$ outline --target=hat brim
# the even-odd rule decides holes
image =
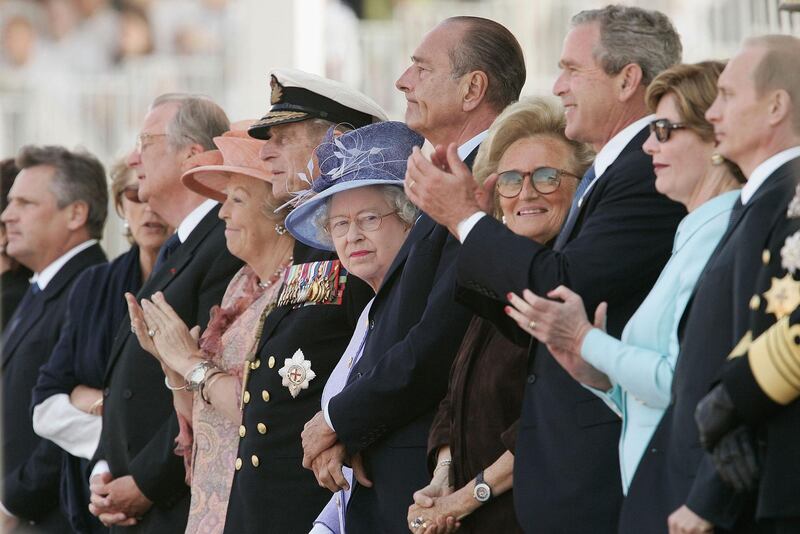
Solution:
[[[181,180],[185,187],[196,193],[219,202],[224,202],[227,197],[224,191],[231,174],[240,174],[264,181],[269,182],[267,174],[256,169],[245,167],[222,165],[210,165],[197,167],[189,170],[182,175]]]
[[[390,185],[402,188],[404,181],[395,179],[364,179],[342,182],[334,185],[317,194],[293,210],[287,217],[284,224],[291,234],[298,240],[311,247],[322,250],[335,251],[331,240],[322,238],[325,234],[323,229],[316,226],[315,222],[326,204],[326,200],[338,193],[357,188],[378,185]]]
[[[276,125],[303,121],[313,117],[310,113],[297,111],[275,111],[269,112],[258,121],[248,128],[248,135],[254,138],[264,140],[268,138],[268,129]]]

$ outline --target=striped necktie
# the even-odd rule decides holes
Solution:
[[[566,245],[567,241],[573,230],[580,211],[580,201],[591,183],[596,178],[594,166],[593,164],[586,172],[579,183],[577,188],[566,220],[559,233],[554,245],[554,250],[560,250]]]

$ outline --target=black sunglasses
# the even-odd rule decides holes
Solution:
[[[651,122],[649,126],[651,132],[655,134],[656,139],[661,143],[667,142],[669,140],[672,130],[683,129],[688,127],[683,123],[673,123],[666,119],[658,119]]]
[[[127,186],[122,189],[121,195],[125,198],[131,202],[135,203],[139,203],[143,202],[138,198],[138,186],[133,185],[131,186]]]
[[[506,171],[499,174],[496,186],[497,193],[504,198],[513,198],[519,195],[522,189],[525,178],[529,176],[532,187],[540,194],[545,195],[553,193],[559,188],[562,174],[577,178],[578,176],[567,171],[550,167],[539,167],[530,172],[525,173],[515,170]]]

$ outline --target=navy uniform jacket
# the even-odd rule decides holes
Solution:
[[[540,296],[562,284],[581,295],[590,318],[600,301],[608,302],[608,333],[619,337],[625,324],[647,295],[669,257],[677,225],[685,214],[683,207],[656,192],[651,159],[640,149],[649,132],[639,132],[589,191],[569,240],[559,252],[513,233],[491,217],[482,217],[463,242],[458,265],[459,296],[482,315],[492,320],[510,339],[529,340],[503,312],[507,292],[521,293],[527,287]],[[618,454],[620,419],[603,401],[570,377],[541,344],[531,343],[529,368],[515,450],[514,497],[517,517],[525,532],[548,533],[615,533],[622,496]]]
[[[353,534],[387,532],[408,533],[407,514],[413,493],[431,482],[427,467],[427,442],[429,430],[439,403],[446,394],[450,368],[473,314],[454,300],[455,262],[460,244],[447,229],[423,214],[416,223],[389,269],[370,310],[370,326],[362,356],[351,371],[346,388],[329,402],[329,414],[338,438],[352,454],[361,451],[373,488],[356,485],[349,501],[346,519],[347,531]],[[477,152],[477,147],[464,161],[470,166]]]
[[[136,337],[130,330],[130,321],[127,314],[118,328],[105,377],[103,426],[100,443],[94,459],[106,459],[114,478],[132,475],[138,487],[154,504],[136,527],[117,527],[111,529],[127,533],[140,532],[172,534],[185,528],[189,502],[183,460],[173,452],[178,429],[171,393],[164,385],[164,376],[159,362],[141,348]],[[217,215],[219,208],[214,208],[201,221],[158,271],[153,273],[137,295],[148,298],[157,291],[163,291],[166,299],[188,326],[200,325],[203,329],[208,322],[210,307],[220,302],[229,281],[242,265],[241,261],[230,255],[225,244],[224,225]]]
[[[372,289],[356,277],[348,274],[340,303],[307,303],[299,305],[280,305],[288,286],[284,285],[277,307],[266,316],[258,349],[242,388],[243,402],[242,424],[239,431],[240,441],[224,532],[228,534],[306,534],[311,528],[314,520],[332,496],[328,490],[319,486],[312,471],[302,468],[303,453],[300,435],[306,422],[319,411],[321,395],[326,382],[348,344],[361,312],[373,294]],[[315,375],[294,398],[279,373],[288,358],[292,358],[299,349]],[[294,247],[294,265],[309,265],[312,261],[328,265],[337,260],[335,253],[310,248],[297,241]],[[342,267],[340,275],[346,274]]]
[[[673,378],[671,403],[655,432],[632,483],[623,515],[623,523],[630,525],[629,532],[641,532],[656,525],[664,531],[668,515],[683,504],[718,527],[743,532],[749,531],[749,498],[738,495],[718,477],[710,458],[700,446],[694,414],[697,405],[719,378],[725,359],[750,328],[750,308],[761,263],[762,252],[775,232],[786,223],[785,207],[792,197],[795,181],[785,164],[763,183],[746,205],[734,207],[729,227],[702,273],[683,321],[681,350]],[[662,492],[654,499],[656,487]]]
[[[127,307],[123,296],[126,291],[136,293],[142,285],[138,246],[133,246],[129,251],[110,262],[92,267],[84,271],[76,280],[70,292],[65,325],[48,361],[40,370],[33,396],[33,406],[37,405],[56,394],[69,394],[78,384],[101,390],[114,335],[116,328],[127,314]],[[61,506],[74,532],[83,533],[108,531],[89,511],[87,506],[90,496],[88,479],[86,472],[89,461],[62,451],[61,496]]]
[[[11,513],[24,520],[37,521],[42,532],[62,533],[70,530],[59,509],[59,484],[61,468],[61,449],[53,443],[36,435],[33,430],[30,410],[32,391],[38,375],[39,367],[46,363],[58,339],[65,320],[69,291],[78,275],[88,267],[105,261],[106,257],[99,245],[93,245],[70,259],[58,272],[43,291],[36,296],[33,305],[4,340],[2,369],[3,451],[4,470],[2,502]],[[15,324],[16,314],[8,324]]]
[[[763,452],[760,462],[761,477],[759,482],[756,516],[760,519],[800,518],[800,500],[797,496],[797,489],[800,485],[800,403],[797,399],[800,394],[800,294],[800,220],[796,212],[790,219],[780,221],[767,246],[760,255],[763,264],[757,279],[755,293],[751,300],[750,327],[742,344],[725,367],[722,380],[739,413],[747,423],[758,430]],[[794,159],[792,173],[796,182],[800,175],[800,159]],[[792,266],[792,272],[788,271],[785,265]]]

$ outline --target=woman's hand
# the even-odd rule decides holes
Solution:
[[[198,352],[199,326],[190,330],[167,302],[160,291],[153,295],[152,300],[142,299],[142,307],[148,337],[152,332],[151,338],[161,361],[174,371],[184,377],[200,360]]]
[[[126,291],[125,298],[127,302],[132,332],[136,335],[142,349],[151,354],[160,360],[160,355],[156,348],[152,338],[148,334],[148,328],[145,322],[144,313],[141,307],[132,293]]]
[[[608,377],[587,363],[581,356],[581,348],[586,335],[594,327],[605,330],[607,305],[604,301],[596,308],[594,325],[589,322],[581,297],[563,285],[549,292],[546,299],[536,295],[528,289],[524,290],[522,298],[510,292],[508,298],[511,305],[505,308],[506,313],[525,331],[547,346],[550,352],[558,362],[573,378],[582,383],[605,391],[611,387]]]
[[[70,394],[70,402],[73,406],[82,411],[94,415],[102,415],[102,405],[103,395],[101,389],[92,388],[85,385],[79,385],[74,388]]]
[[[471,495],[466,495],[466,490],[464,488],[454,493],[450,492],[443,496],[434,498],[432,506],[423,508],[416,503],[409,507],[409,524],[410,528],[416,519],[422,518],[422,526],[410,530],[416,534],[442,534],[454,532],[460,527],[459,519],[468,515],[474,510],[474,506],[470,507],[471,502],[465,501],[465,496],[474,501]]]
[[[437,468],[429,484],[413,494],[414,503],[409,508],[408,517],[407,517],[409,525],[421,523],[417,519],[421,517],[426,523],[426,526],[432,524],[434,517],[430,511],[435,505],[438,498],[449,495],[453,492],[453,488],[449,482],[449,469],[445,468]],[[417,533],[426,532],[421,526],[410,531]]]

